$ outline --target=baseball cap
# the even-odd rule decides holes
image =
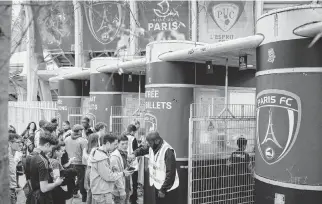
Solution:
[[[78,124],[75,124],[72,129],[75,133],[76,132],[80,130],[83,130],[84,129],[82,125]]]

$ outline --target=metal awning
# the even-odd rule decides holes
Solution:
[[[49,82],[56,82],[63,79],[71,79],[86,80],[90,79],[90,70],[88,69],[82,69],[76,68],[78,69],[72,68],[71,69],[67,71],[67,70],[54,77],[49,78]]]
[[[294,34],[305,37],[314,37],[319,34],[322,33],[322,22],[311,22],[313,23],[306,24],[299,27],[293,30]]]
[[[62,76],[65,79],[73,79],[86,80],[90,79],[90,70],[82,70],[78,71],[74,73],[75,72],[71,73],[68,73]]]
[[[146,58],[144,57],[145,58],[130,60],[132,61],[117,62],[119,63],[103,66],[97,69],[97,71],[102,72],[109,72],[107,73],[119,72],[124,73],[122,72],[129,73],[134,73],[143,72],[145,71],[146,63]]]
[[[217,65],[226,65],[226,59],[228,59],[228,66],[238,66],[239,62],[239,57],[247,55],[248,57],[248,64],[255,66],[256,62],[256,53],[255,48],[259,46],[262,41],[264,40],[264,36],[258,34],[251,36],[222,42],[200,46],[189,49],[185,49],[172,52],[168,52],[160,55],[159,58],[164,61],[181,61],[198,62],[203,63],[207,61],[211,61]]]

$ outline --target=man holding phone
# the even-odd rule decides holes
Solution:
[[[135,169],[135,168],[130,166],[130,165],[127,161],[128,137],[124,135],[121,135],[118,139],[118,149],[115,150],[111,155],[111,165],[113,170],[116,171],[121,172],[125,170],[127,170],[133,173]],[[121,204],[128,203],[129,198],[129,194],[131,190],[130,181],[131,177],[130,176],[124,177],[115,182],[114,191],[113,190],[114,203],[117,204]]]
[[[112,166],[111,155],[116,149],[118,145],[118,140],[116,136],[110,134],[106,134],[101,137],[101,142],[102,142],[101,146],[94,150],[90,155],[90,160],[92,164],[90,175],[90,186],[92,193],[93,199],[95,203],[106,204],[113,204],[114,196],[113,194],[115,185],[119,180],[131,175],[133,172],[126,170],[126,169],[122,171]],[[121,194],[124,195],[124,193]]]

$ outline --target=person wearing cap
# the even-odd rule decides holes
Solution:
[[[64,140],[65,144],[66,151],[70,158],[74,157],[75,158],[73,162],[71,163],[71,167],[75,169],[77,172],[77,184],[76,184],[78,188],[75,189],[74,196],[75,194],[76,196],[79,189],[82,196],[82,202],[86,202],[87,198],[87,192],[84,187],[84,180],[86,167],[87,166],[82,163],[83,151],[87,146],[87,140],[83,137],[82,136],[83,126],[78,124],[77,124],[73,126],[72,131],[73,131],[70,137],[68,137]]]

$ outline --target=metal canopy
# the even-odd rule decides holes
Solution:
[[[322,33],[322,22],[311,22],[313,23],[306,24],[299,27],[293,30],[294,34],[305,37],[314,37],[320,33]]]
[[[80,70],[82,71],[78,71],[74,73],[69,73],[62,76],[65,79],[80,79],[78,80],[90,79],[90,70]]]
[[[97,69],[97,71],[102,72],[109,72],[107,73],[119,72],[121,69],[122,71],[120,72],[131,73],[145,72],[146,63],[146,59],[144,56],[144,58],[121,62],[114,64],[103,66]]]
[[[219,65],[226,65],[226,59],[228,59],[228,66],[238,66],[239,62],[239,57],[247,55],[248,57],[248,63],[255,67],[256,61],[256,55],[255,48],[259,46],[262,41],[264,40],[264,36],[257,34],[259,35],[248,36],[250,37],[240,38],[236,39],[212,44],[208,44],[204,46],[195,47],[190,49],[185,49],[172,52],[168,52],[160,55],[159,58],[164,61],[182,61],[197,62],[203,63],[207,61],[213,61],[214,64]]]
[[[90,70],[88,69],[82,70],[84,69],[74,68],[69,68],[71,69],[67,71],[69,72],[65,72],[68,70],[65,70],[59,74],[55,74],[57,75],[54,77],[49,78],[49,82],[56,82],[60,80],[67,79],[74,79],[81,80],[90,79]]]

